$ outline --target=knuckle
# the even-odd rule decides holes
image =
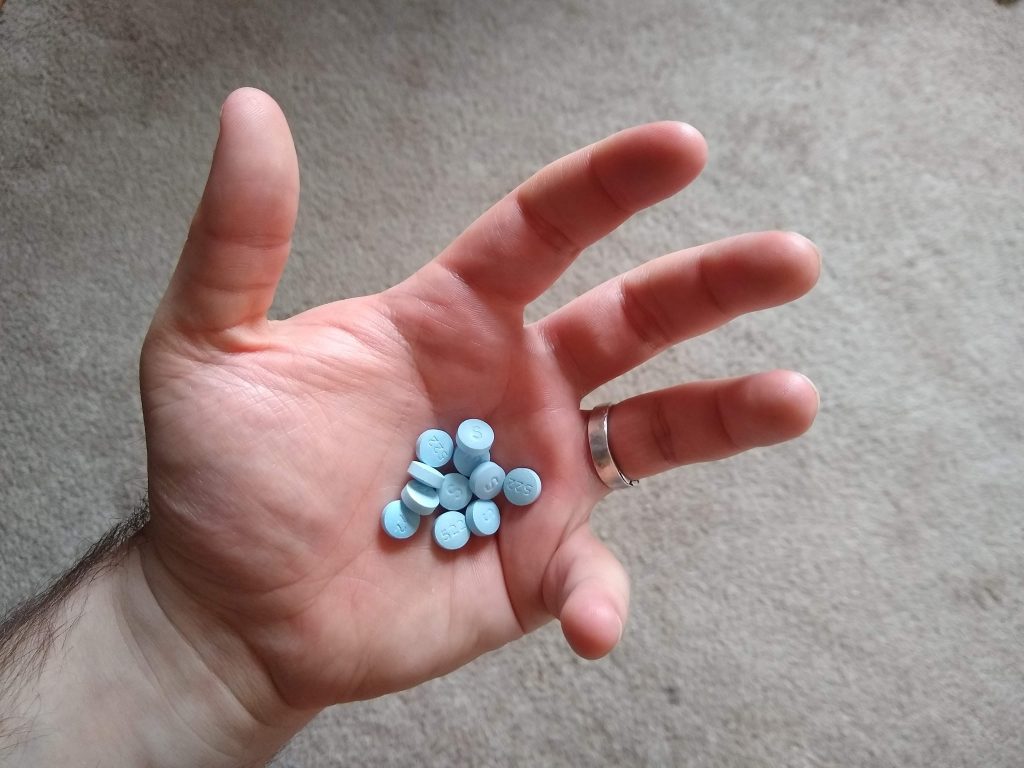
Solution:
[[[674,432],[666,408],[666,403],[662,398],[655,401],[650,416],[650,429],[654,445],[662,459],[670,466],[677,466],[683,463],[674,436]]]
[[[645,297],[639,283],[622,278],[618,283],[617,296],[620,313],[629,331],[642,346],[647,353],[652,354],[662,350],[673,343],[674,335],[663,311]]]

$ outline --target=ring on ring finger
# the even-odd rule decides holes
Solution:
[[[608,489],[615,490],[637,486],[639,481],[630,479],[619,469],[610,450],[608,428],[608,422],[611,405],[606,403],[598,406],[591,410],[588,416],[587,431],[590,453],[593,465],[598,476]]]

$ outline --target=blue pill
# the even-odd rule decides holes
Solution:
[[[434,526],[433,533],[435,541],[443,548],[449,550],[455,550],[464,546],[469,541],[470,535],[464,514],[458,511],[447,511],[437,517]]]
[[[532,469],[520,467],[510,470],[505,477],[503,488],[506,499],[511,503],[518,506],[523,506],[533,503],[541,493],[541,481],[537,473]]]
[[[414,479],[407,483],[401,493],[401,502],[412,511],[420,515],[429,515],[436,509],[439,503],[438,491]]]
[[[401,540],[411,537],[417,530],[420,523],[420,516],[406,507],[398,499],[388,503],[382,510],[381,521],[384,531],[392,538]]]
[[[479,536],[488,536],[494,534],[500,526],[500,514],[497,505],[492,501],[478,499],[470,503],[465,514],[466,525],[473,534]]]
[[[471,499],[468,478],[458,473],[450,473],[445,475],[438,495],[441,506],[448,510],[460,510],[466,507]]]
[[[451,459],[454,446],[452,438],[445,432],[439,429],[428,429],[419,436],[416,443],[416,456],[419,461],[433,468],[439,468],[445,466]]]
[[[493,462],[487,461],[477,466],[472,472],[469,478],[469,486],[472,493],[479,498],[485,500],[493,499],[502,489],[506,474],[500,466]]]
[[[440,489],[444,475],[436,469],[418,461],[414,461],[409,464],[408,474],[414,479],[434,489]]]
[[[456,447],[453,456],[454,465],[458,472],[468,477],[471,475],[473,470],[479,465],[490,460],[490,454],[488,451],[478,454],[465,453],[461,448]]]
[[[460,424],[456,433],[456,443],[465,453],[474,454],[479,454],[490,450],[494,440],[494,433],[491,427],[484,421],[477,419],[467,419]]]

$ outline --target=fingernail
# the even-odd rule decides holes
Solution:
[[[624,625],[621,617],[616,616],[619,626],[618,638],[616,644],[620,642],[623,636],[624,632]]]
[[[789,235],[799,240],[812,249],[816,256],[818,264],[818,270],[820,275],[822,264],[822,257],[821,250],[813,240],[803,233],[792,230],[787,230]]]
[[[820,409],[821,398],[820,393],[814,382],[805,375],[801,373],[798,373],[810,386],[814,391],[816,395],[817,401],[817,405]]]

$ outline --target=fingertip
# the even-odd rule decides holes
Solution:
[[[631,211],[643,209],[679,191],[693,181],[702,171],[707,159],[707,145],[699,131],[689,124],[673,121],[662,121],[624,130],[597,146],[601,149],[594,155],[594,169],[604,187],[621,207]]]
[[[719,394],[719,411],[727,433],[734,444],[743,448],[773,445],[792,439],[806,432],[813,423],[818,407],[818,391],[806,376],[792,371],[776,370],[737,379]]]
[[[820,408],[821,397],[820,396],[820,392],[811,379],[804,374],[800,373],[795,374],[801,379],[802,379],[805,385],[810,387],[814,394],[815,399],[812,417],[812,421],[814,416]]]
[[[256,114],[269,111],[276,112],[281,112],[280,105],[267,93],[257,88],[249,86],[244,86],[231,91],[223,101],[220,112],[220,118],[222,122],[227,118],[233,118],[237,116]]]
[[[702,172],[707,160],[708,148],[703,135],[694,127],[687,123],[676,121],[665,121],[648,125],[649,133],[651,164],[657,166],[654,175],[663,177],[662,182],[673,192],[687,186]]]
[[[754,235],[755,240],[749,242],[754,246],[743,259],[752,279],[748,281],[746,287],[757,291],[761,301],[776,304],[795,300],[809,291],[816,283],[820,272],[821,256],[814,243],[799,233],[788,231],[769,231]]]
[[[213,234],[222,239],[277,243],[291,237],[298,205],[299,179],[297,157],[286,117],[276,101],[266,93],[252,86],[233,90],[223,102],[220,115],[220,133],[214,153],[211,170],[200,208],[200,222]]]
[[[692,162],[697,165],[695,176],[703,170],[707,162],[708,156],[708,147],[706,138],[698,129],[691,124],[675,120],[674,124],[681,138],[681,142],[690,154]]]
[[[607,655],[616,645],[621,637],[629,604],[629,579],[622,565],[611,551],[594,536],[587,526],[577,529],[559,548],[548,570],[545,601],[551,611],[560,621],[563,633],[570,647],[580,656],[587,659],[596,659]]]
[[[784,246],[780,249],[787,259],[790,273],[793,277],[792,284],[797,296],[803,295],[814,287],[821,273],[822,261],[821,253],[816,244],[808,238],[800,233],[793,231],[784,231],[776,234],[784,242]]]
[[[612,602],[600,596],[584,590],[578,590],[572,594],[563,607],[560,619],[563,633],[568,643],[575,653],[585,659],[594,660],[604,657],[614,649],[621,639],[624,629],[624,622]]]
[[[807,376],[797,372],[785,370],[776,370],[755,376],[750,381],[756,417],[751,422],[751,428],[762,433],[754,438],[757,444],[767,445],[792,439],[805,433],[813,423],[819,407],[820,396],[816,387]]]
[[[253,87],[242,87],[231,92],[223,102],[220,114],[220,136],[217,150],[223,150],[221,161],[238,166],[235,170],[240,171],[250,168],[257,169],[264,178],[269,173],[275,174],[274,185],[285,192],[298,194],[298,169],[296,153],[287,119],[279,104],[268,93]]]

